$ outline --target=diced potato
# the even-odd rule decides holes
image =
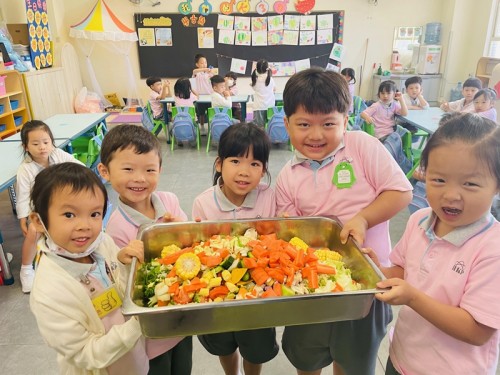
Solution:
[[[220,277],[214,277],[209,281],[208,288],[213,288],[221,285],[222,281],[222,278]]]
[[[231,272],[227,270],[223,270],[221,275],[225,282],[226,281],[227,281],[231,279]]]

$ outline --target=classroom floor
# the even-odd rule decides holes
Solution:
[[[0,226],[4,239],[4,249],[14,254],[11,266],[16,281],[13,285],[0,287],[0,362],[3,374],[24,375],[54,375],[58,373],[55,352],[46,346],[38,332],[35,320],[29,309],[29,296],[22,293],[19,281],[20,253],[23,238],[17,220],[12,212],[7,191],[2,191],[0,195]],[[173,154],[167,146],[163,133],[160,137],[163,150],[163,168],[158,189],[173,192],[179,197],[181,206],[189,217],[191,213],[191,203],[196,196],[211,185],[213,163],[216,155],[216,150],[213,146],[209,154],[205,153],[206,137],[202,139],[201,151],[186,146],[182,148],[176,147]],[[192,375],[210,375],[223,374],[217,358],[207,353],[198,341],[194,338],[193,365]],[[279,355],[263,366],[262,375],[276,375],[295,374],[294,370],[280,349]],[[270,157],[270,171],[274,182],[280,169],[291,157],[292,153],[284,146],[274,146]],[[408,217],[408,211],[403,209],[391,222],[391,236],[394,243],[400,238]],[[388,354],[388,343],[386,337],[380,347],[376,375],[383,375]],[[332,374],[331,366],[324,370],[322,374]],[[279,344],[281,339],[282,328],[277,328]]]

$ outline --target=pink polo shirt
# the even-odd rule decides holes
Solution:
[[[395,120],[395,114],[400,114],[401,107],[398,101],[394,100],[390,105],[386,105],[379,101],[373,104],[362,113],[365,113],[374,119],[375,131],[375,135],[377,138],[381,138],[390,134],[394,132]]]
[[[153,116],[155,119],[160,117],[163,113],[163,104],[159,101],[160,95],[160,94],[153,90],[150,90],[149,101],[152,110]]]
[[[192,214],[192,219],[199,218],[203,220],[219,220],[265,218],[274,217],[276,212],[276,202],[274,190],[270,187],[264,184],[260,184],[247,195],[242,205],[239,207],[230,202],[224,194],[218,184],[211,187],[196,197],[193,203]]]
[[[276,187],[277,213],[287,213],[291,216],[327,216],[336,215],[344,224],[364,208],[371,204],[381,193],[388,190],[403,191],[410,191],[412,188],[404,173],[383,145],[375,138],[363,132],[352,131],[345,134],[343,144],[328,158],[323,161],[321,165],[314,161],[301,159],[296,156],[283,167],[277,179]],[[364,246],[368,246],[374,249],[383,265],[389,265],[388,255],[391,249],[391,244],[389,234],[389,222],[385,221],[367,230]],[[343,160],[351,164],[356,180],[350,188],[338,188],[332,183],[335,167]]]
[[[391,261],[405,269],[405,280],[415,287],[438,301],[453,306],[459,306],[471,314],[477,322],[495,329],[500,329],[500,300],[499,296],[500,274],[500,253],[498,249],[498,240],[500,236],[500,224],[489,214],[470,225],[456,229],[442,238],[437,237],[433,230],[436,218],[429,207],[418,211],[410,217],[405,232],[390,256]],[[495,375],[497,366],[500,338],[498,331],[482,346],[475,346],[456,339],[444,333],[407,306],[403,306],[400,311],[390,349],[390,357],[396,369],[403,374],[446,374]]]
[[[206,72],[200,72],[193,76],[195,78],[196,84],[196,90],[197,94],[201,95],[204,94],[211,94],[213,90],[212,87],[210,79],[213,75],[213,74]]]
[[[191,93],[189,98],[181,98],[177,96],[174,97],[175,105],[177,107],[194,107],[194,103],[197,99],[198,101],[198,97],[192,93]]]
[[[487,110],[482,112],[476,112],[476,114],[480,116],[491,120],[497,122],[497,112],[495,108],[491,108]]]

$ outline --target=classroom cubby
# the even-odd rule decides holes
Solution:
[[[5,76],[5,86],[6,92],[4,95],[0,95],[0,139],[4,139],[16,133],[21,130],[23,124],[31,118],[22,78],[21,74],[14,70],[4,70],[0,72],[0,76]]]

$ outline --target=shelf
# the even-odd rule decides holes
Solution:
[[[23,79],[20,73],[14,70],[9,70],[7,71],[1,71],[0,75],[5,76],[5,86],[7,93],[4,95],[0,96],[0,104],[4,106],[4,113],[0,114],[0,124],[5,125],[5,130],[0,132],[0,139],[4,139],[20,131],[25,123],[31,118],[26,95],[24,91]],[[22,121],[20,125],[16,126],[14,117],[22,117]],[[16,99],[18,107],[12,111],[12,101]]]
[[[485,57],[481,57],[478,61],[475,76],[480,79],[484,87],[488,87],[490,78],[491,78],[491,74],[496,65],[500,63],[500,59],[496,58]]]

